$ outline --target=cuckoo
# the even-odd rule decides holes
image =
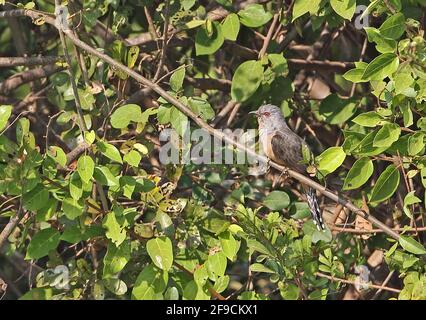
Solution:
[[[268,104],[262,106],[256,111],[250,112],[257,116],[259,127],[259,138],[264,152],[269,159],[292,170],[306,175],[307,165],[304,163],[303,150],[307,150],[310,153],[309,147],[304,140],[289,128],[280,109],[274,105]],[[316,194],[316,190],[310,187],[303,185],[304,192],[306,196],[308,205],[314,222],[319,230],[325,230],[325,227]]]

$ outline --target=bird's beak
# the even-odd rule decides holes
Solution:
[[[254,116],[259,117],[259,115],[258,111],[252,111],[247,114],[249,114],[256,115]]]

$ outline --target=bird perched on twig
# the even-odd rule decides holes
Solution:
[[[261,106],[257,111],[249,112],[258,118],[259,130],[259,136],[264,152],[269,159],[290,169],[302,173],[307,173],[307,165],[304,161],[304,151],[307,150],[310,154],[310,150],[305,141],[289,128],[280,109],[274,105],[268,104]],[[325,230],[325,226],[323,221],[322,214],[319,207],[315,189],[307,186],[303,185],[304,191],[313,220],[319,230]]]

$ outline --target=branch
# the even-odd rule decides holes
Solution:
[[[21,219],[24,213],[24,211],[22,207],[22,201],[20,201],[20,205],[18,210],[15,215],[11,217],[9,221],[0,234],[0,251],[3,246],[10,235],[15,228],[18,223]]]
[[[330,228],[332,232],[333,231],[349,233],[358,234],[365,234],[382,233],[385,231],[381,229],[379,229],[366,230],[360,229],[346,228],[334,226],[331,226]],[[403,228],[392,228],[393,231],[398,232],[410,232],[415,233],[422,232],[426,232],[426,227],[420,227],[416,229],[414,228],[405,228],[401,227]]]
[[[269,161],[270,166],[280,171],[287,171],[291,177],[297,180],[301,183],[315,189],[333,201],[343,205],[351,211],[369,221],[374,225],[393,238],[399,241],[399,236],[396,232],[376,218],[370,215],[347,200],[332,192],[316,182],[300,173],[296,172],[269,160],[265,156],[257,154],[254,150],[248,149],[243,145],[237,142],[231,137],[220,131],[216,130],[209,125],[190,108],[174,97],[169,94],[157,84],[147,79],[133,70],[116,61],[111,57],[100,52],[74,36],[71,31],[65,31],[64,33],[74,44],[111,65],[113,67],[125,73],[143,85],[151,89],[177,108],[183,113],[190,118],[200,127],[206,130],[209,134],[218,138],[246,153],[261,162],[266,163]],[[34,18],[44,17],[46,23],[54,25],[54,21],[51,17],[33,11],[25,10],[14,10],[14,14],[18,14],[28,16]],[[2,13],[0,11],[0,18]]]
[[[4,67],[25,66],[46,65],[55,64],[56,62],[60,62],[64,61],[63,57],[51,56],[43,56],[45,57],[39,56],[41,57],[0,57],[0,67]]]
[[[264,56],[266,52],[273,35],[273,32],[277,23],[279,18],[279,14],[278,13],[274,15],[273,20],[268,31],[267,36],[266,36],[262,47],[259,53],[258,58],[260,59]]]
[[[43,78],[51,76],[51,75],[64,69],[65,68],[52,65],[49,65],[44,67],[34,69],[19,73],[14,75],[0,83],[0,95],[7,95],[20,86],[27,83]]]
[[[352,281],[344,279],[338,278],[331,276],[318,272],[315,273],[315,274],[320,277],[328,279],[332,281],[345,283],[348,284],[354,285],[356,284],[355,281]],[[384,290],[392,292],[399,293],[401,292],[401,290],[389,287],[382,285],[377,285],[366,283],[362,283],[363,286],[367,286],[367,287],[380,290]]]

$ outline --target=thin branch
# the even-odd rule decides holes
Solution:
[[[20,86],[27,83],[32,82],[39,79],[48,77],[55,73],[60,71],[64,69],[63,67],[59,67],[54,65],[48,65],[46,66],[18,73],[14,75],[0,83],[0,95],[7,95]]]
[[[0,235],[0,251],[3,246],[8,238],[15,228],[18,223],[24,215],[24,211],[22,205],[22,201],[20,201],[19,209],[17,211],[14,216],[12,216],[7,224],[1,232]]]
[[[340,282],[352,285],[355,285],[356,283],[357,282],[331,276],[318,272],[315,273],[315,274],[320,277],[328,279],[335,282]],[[368,283],[362,283],[363,286],[367,286],[367,287],[375,289],[384,290],[392,292],[399,293],[401,292],[401,290],[389,287],[382,285],[376,285]]]
[[[362,229],[344,228],[345,227],[330,226],[331,231],[335,231],[340,232],[358,234],[366,234],[381,233],[385,232],[384,230],[380,229],[364,230]],[[394,228],[390,229],[396,232],[409,232],[411,233],[424,232],[426,231],[426,227],[416,228],[418,229],[410,228],[404,228],[398,227],[400,228]]]
[[[169,23],[169,11],[170,1],[166,0],[165,7],[165,16],[164,20],[165,20],[162,38],[162,49],[161,53],[160,62],[157,69],[152,82],[156,82],[161,74],[165,61],[166,57],[167,43]]]
[[[269,29],[266,37],[265,37],[263,45],[260,51],[259,52],[258,58],[260,59],[264,56],[266,52],[270,42],[272,38],[273,32],[277,23],[279,18],[279,14],[278,13],[274,15],[273,20]]]
[[[25,66],[48,65],[64,61],[64,58],[59,56],[40,56],[38,57],[0,57],[0,67],[4,67]]]

